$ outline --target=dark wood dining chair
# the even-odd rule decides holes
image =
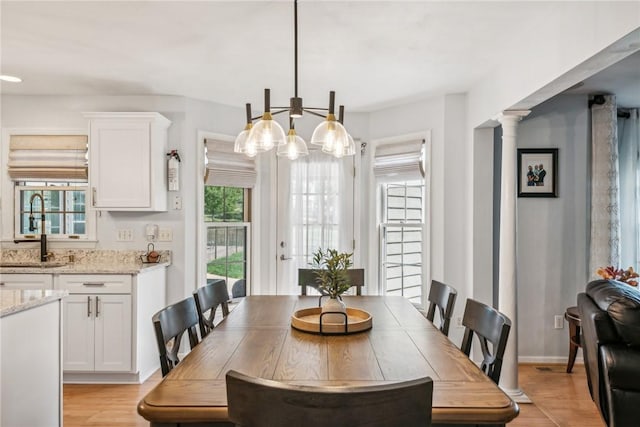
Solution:
[[[326,295],[319,290],[316,280],[316,274],[314,273],[315,269],[298,269],[298,284],[301,289],[301,295],[307,295],[307,287],[310,287],[316,290],[322,295]],[[360,296],[362,293],[362,288],[364,285],[364,269],[348,269],[347,274],[351,283],[351,286],[356,288],[356,295]]]
[[[437,307],[440,319],[440,331],[447,336],[449,331],[450,323],[452,317],[457,295],[457,291],[452,287],[435,280],[432,280],[428,297],[429,305],[426,317],[429,321],[434,322],[435,313]]]
[[[324,387],[292,385],[270,380],[247,376],[233,370],[226,373],[228,411],[229,419],[237,425],[255,427],[266,426],[345,427],[366,426],[370,427],[421,426],[431,426],[433,383],[430,377],[389,384],[358,387]]]
[[[229,314],[229,308],[228,303],[230,299],[227,288],[226,281],[222,279],[209,280],[206,285],[194,291],[193,295],[198,315],[201,335],[204,338],[215,326],[214,321],[217,309],[220,305],[222,312],[223,319]]]
[[[483,360],[480,368],[498,385],[499,381],[504,354],[511,325],[511,321],[508,317],[491,307],[472,299],[467,299],[462,323],[465,328],[464,336],[462,341],[461,350],[469,357],[472,342],[474,334],[478,336],[483,356]],[[492,346],[490,350],[488,345],[490,342]]]
[[[197,331],[198,319],[195,303],[193,298],[188,298],[177,303],[168,306],[158,312],[152,317],[159,353],[160,363],[163,376],[167,375],[179,362],[178,354],[182,337],[186,331],[188,334],[191,350],[199,343]]]

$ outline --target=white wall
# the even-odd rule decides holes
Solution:
[[[563,315],[567,307],[576,305],[577,293],[583,291],[588,279],[589,189],[590,116],[588,110],[586,95],[563,95],[552,99],[533,109],[530,115],[519,124],[517,142],[519,148],[559,148],[558,198],[517,198],[518,299],[519,331],[519,353],[521,360],[538,361],[564,362],[568,354],[568,329],[554,329],[553,315]]]
[[[579,81],[567,82],[564,86],[552,87],[540,97],[531,97],[523,106],[520,102],[568,72],[577,70],[573,69],[615,42],[640,27],[640,2],[603,1],[587,2],[565,2],[555,2],[554,11],[539,22],[525,22],[537,36],[530,45],[521,45],[501,63],[500,67],[480,81],[469,92],[469,118],[472,127],[476,127],[512,106],[520,104],[518,108],[529,108],[557,94]],[[619,49],[628,48],[629,54],[638,49],[638,45],[614,48],[619,52],[611,52],[611,56],[602,59],[596,64],[588,65],[592,75],[621,59]],[[589,74],[581,76],[587,78]]]

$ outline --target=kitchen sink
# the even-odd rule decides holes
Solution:
[[[48,268],[61,267],[67,264],[63,262],[0,262],[0,268]]]

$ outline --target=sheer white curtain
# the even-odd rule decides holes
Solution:
[[[591,233],[589,274],[592,279],[598,278],[595,272],[599,267],[610,265],[618,266],[620,262],[620,240],[619,193],[618,170],[617,119],[617,109],[615,96],[606,95],[604,104],[600,105],[594,104],[591,109],[592,117],[592,166],[591,189]]]
[[[319,248],[333,248],[342,251],[352,251],[353,208],[352,175],[347,172],[353,169],[347,165],[352,162],[351,158],[337,159],[320,151],[310,151],[309,155],[292,163],[290,180],[291,186],[291,195],[289,208],[291,224],[291,255],[297,268],[308,268],[308,264],[311,260],[311,254]]]
[[[621,256],[620,267],[625,269],[632,265],[637,272],[640,268],[640,168],[640,125],[638,117],[639,113],[638,109],[631,109],[629,118],[618,118],[618,136],[620,190]]]

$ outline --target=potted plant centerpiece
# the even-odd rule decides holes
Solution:
[[[320,247],[317,252],[313,253],[313,261],[311,264],[315,271],[317,287],[320,292],[329,296],[322,305],[322,312],[339,312],[346,313],[346,307],[340,296],[351,287],[350,279],[347,273],[347,269],[352,266],[352,259],[353,253],[340,253],[334,249],[328,249],[324,252]],[[323,322],[336,323],[344,323],[345,316],[339,314],[327,314],[323,316]]]

